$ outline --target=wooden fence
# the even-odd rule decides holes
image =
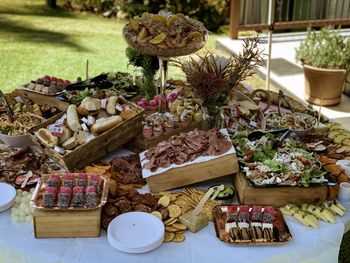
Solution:
[[[230,9],[230,14],[229,37],[233,39],[238,39],[238,31],[251,30],[261,31],[266,30],[279,30],[305,28],[309,26],[314,27],[320,27],[328,25],[341,26],[350,26],[350,0],[280,0],[274,1],[275,5],[273,7],[273,22],[270,26],[267,22],[268,5],[269,1],[267,0],[260,0],[256,1],[252,0],[231,0]],[[249,18],[251,8],[260,9],[259,19],[244,19],[245,18]],[[251,23],[247,20],[252,20],[256,23]]]

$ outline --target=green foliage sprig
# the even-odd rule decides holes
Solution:
[[[159,65],[158,58],[153,56],[146,55],[130,47],[127,47],[125,53],[129,60],[129,64],[134,66],[137,67],[141,67],[144,79],[140,87],[147,99],[152,99],[156,94],[156,87],[154,79],[154,77],[159,68]]]

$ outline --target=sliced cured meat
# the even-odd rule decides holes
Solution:
[[[148,150],[145,154],[145,158],[149,161],[144,164],[143,168],[147,169],[153,172],[157,170],[158,167],[166,168],[173,164],[179,165],[189,161],[193,161],[198,157],[202,155],[214,156],[223,154],[229,150],[232,146],[231,142],[217,129],[213,129],[209,131],[204,131],[196,129],[195,130],[175,136],[170,137],[167,141],[163,141],[156,146]]]

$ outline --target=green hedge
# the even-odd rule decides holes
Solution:
[[[182,13],[191,17],[192,18],[202,21],[209,30],[213,31],[217,31],[220,26],[228,23],[229,15],[229,0],[152,0],[69,0],[74,5],[78,5],[87,11],[96,11],[101,12],[109,10],[114,6],[119,6],[120,10],[126,13],[130,18],[145,12],[156,13],[160,10],[164,9],[173,13]]]
[[[181,1],[177,0],[145,0],[141,1],[133,0],[125,0],[120,6],[122,10],[128,14],[131,17],[138,15],[143,12],[157,13],[159,10],[163,9],[169,11],[173,13],[182,13],[199,20],[203,22],[209,30],[213,31],[217,31],[220,26],[228,23],[229,11],[229,0],[185,0]]]

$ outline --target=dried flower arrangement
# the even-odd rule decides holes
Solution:
[[[210,108],[218,108],[226,104],[231,90],[235,88],[235,86],[248,77],[254,74],[254,69],[263,63],[262,52],[258,47],[260,43],[260,39],[257,37],[243,39],[243,51],[239,54],[234,54],[229,58],[217,56],[208,51],[204,54],[197,54],[189,58],[189,60],[175,60],[175,65],[181,68],[185,74],[188,82],[192,87],[196,95],[203,100],[203,106]]]

